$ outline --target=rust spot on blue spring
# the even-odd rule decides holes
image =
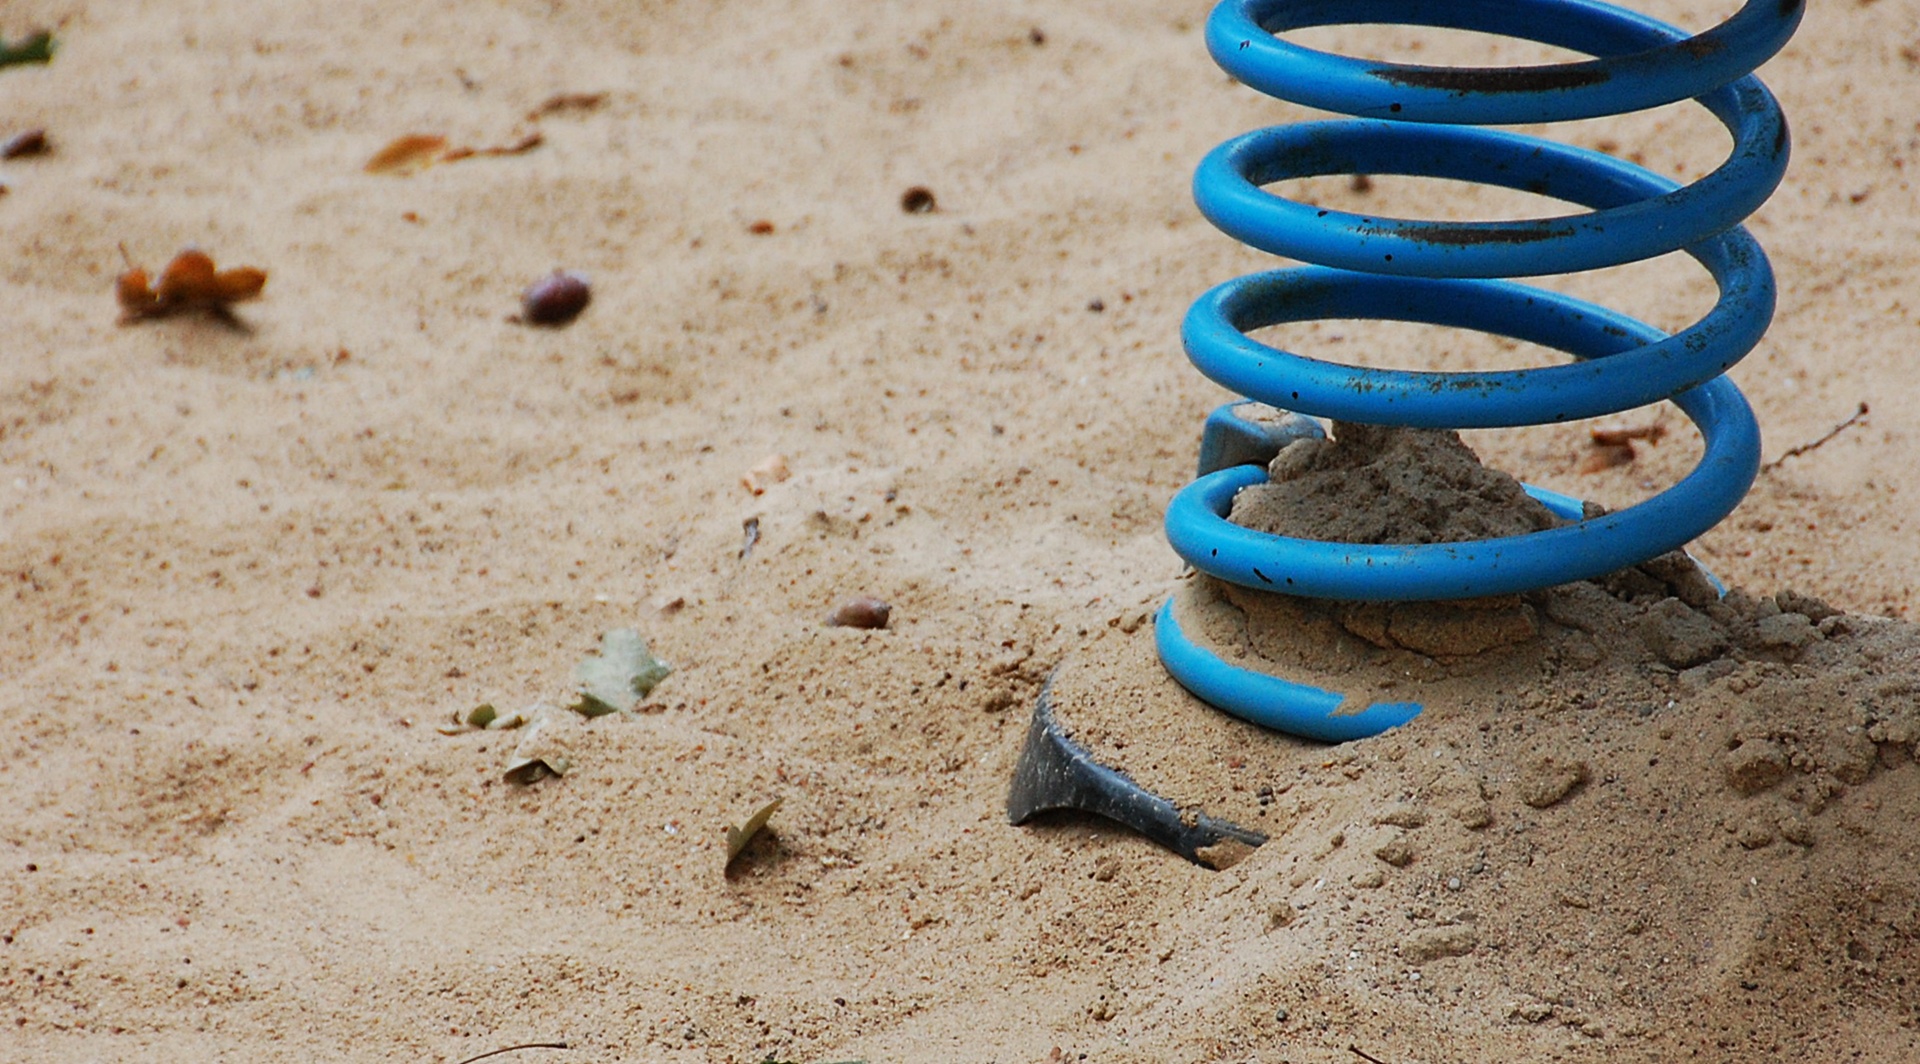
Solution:
[[[1391,84],[1471,94],[1532,93],[1576,88],[1607,82],[1611,76],[1603,67],[1575,66],[1489,68],[1388,67],[1373,69],[1368,73]]]
[[[1494,227],[1483,225],[1463,225],[1451,226],[1416,223],[1392,228],[1372,227],[1359,230],[1366,235],[1390,235],[1430,244],[1451,246],[1512,245],[1531,244],[1549,240],[1571,238],[1576,231],[1572,226]]]

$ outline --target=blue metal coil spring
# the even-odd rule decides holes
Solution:
[[[1453,429],[1538,425],[1608,415],[1670,399],[1700,428],[1705,451],[1695,470],[1670,488],[1627,509],[1584,520],[1579,500],[1531,486],[1526,490],[1571,523],[1529,535],[1432,545],[1362,545],[1277,537],[1226,520],[1235,493],[1266,478],[1257,461],[1280,445],[1270,428],[1237,418],[1230,403],[1209,417],[1198,478],[1171,501],[1165,524],[1173,549],[1195,569],[1248,589],[1343,600],[1438,600],[1509,594],[1602,575],[1680,547],[1724,519],[1751,486],[1759,465],[1759,431],[1749,404],[1724,374],[1755,346],[1771,320],[1776,295],[1769,261],[1741,222],[1768,198],[1786,171],[1789,137],[1780,107],[1751,71],[1785,45],[1802,18],[1803,0],[1752,0],[1722,24],[1698,35],[1596,0],[1226,0],[1213,11],[1205,32],[1211,56],[1234,78],[1269,96],[1356,117],[1265,128],[1223,143],[1200,163],[1193,182],[1197,204],[1212,224],[1249,246],[1312,265],[1244,276],[1211,289],[1192,306],[1181,331],[1189,357],[1205,375],[1243,396],[1297,414],[1370,424]],[[1457,327],[1531,342],[1574,356],[1564,364],[1502,372],[1417,372],[1355,367],[1304,357],[1254,341],[1247,333],[1270,325],[1328,319],[1383,319]],[[1267,727],[1332,742],[1362,737],[1405,723],[1422,709],[1417,703],[1382,703],[1339,713],[1343,695],[1231,665],[1181,632],[1169,601],[1156,620],[1160,658],[1178,682],[1209,703]],[[1590,209],[1560,218],[1466,223],[1361,216],[1290,201],[1264,187],[1294,178],[1378,173],[1454,179],[1534,192]],[[1480,126],[1575,120],[1637,111],[1693,98],[1733,134],[1732,154],[1717,170],[1687,186],[1598,151]],[[1295,29],[1334,24],[1402,24],[1476,31],[1567,48],[1596,58],[1557,66],[1449,68],[1357,60],[1299,46],[1276,35]],[[1720,290],[1716,305],[1694,325],[1672,335],[1605,307],[1503,278],[1577,272],[1638,261],[1679,250],[1703,264]]]

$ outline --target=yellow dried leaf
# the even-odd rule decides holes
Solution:
[[[727,854],[726,863],[729,867],[751,841],[765,826],[773,814],[779,809],[783,802],[783,798],[776,798],[755,812],[744,824],[737,828],[731,826],[727,830]]]

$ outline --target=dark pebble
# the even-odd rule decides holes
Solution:
[[[887,626],[891,610],[890,604],[875,598],[862,596],[851,599],[837,607],[828,618],[829,625],[869,629],[881,629]]]
[[[35,128],[18,134],[6,140],[0,147],[0,159],[11,159],[28,156],[44,154],[51,149],[44,129]]]
[[[553,327],[567,324],[579,316],[591,300],[590,283],[584,275],[573,271],[557,270],[550,275],[534,283],[523,294],[523,316],[525,321],[533,325]]]
[[[901,209],[907,213],[931,213],[937,209],[937,201],[932,191],[924,186],[915,186],[906,190],[902,195],[900,202]]]

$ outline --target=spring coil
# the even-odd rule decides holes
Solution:
[[[1514,593],[1602,575],[1678,548],[1720,522],[1740,501],[1758,473],[1759,431],[1750,406],[1724,374],[1754,347],[1771,321],[1775,298],[1770,263],[1741,222],[1767,199],[1785,173],[1789,140],[1781,108],[1751,71],[1785,45],[1802,17],[1803,0],[1751,0],[1721,25],[1697,35],[1596,0],[1224,0],[1211,14],[1205,34],[1212,58],[1233,77],[1266,95],[1354,117],[1261,129],[1221,144],[1200,163],[1192,183],[1199,209],[1215,226],[1249,246],[1311,265],[1244,276],[1213,288],[1194,303],[1181,329],[1187,354],[1201,372],[1240,395],[1296,414],[1365,423],[1428,428],[1515,427],[1610,415],[1670,398],[1701,430],[1705,451],[1695,470],[1670,488],[1627,509],[1584,520],[1579,500],[1528,485],[1527,491],[1571,523],[1527,535],[1431,545],[1361,545],[1279,537],[1239,527],[1225,519],[1237,491],[1266,479],[1260,464],[1285,440],[1221,407],[1207,420],[1199,478],[1176,495],[1165,518],[1170,545],[1193,568],[1243,587],[1300,596],[1353,600],[1438,600]],[[1513,371],[1444,373],[1357,368],[1280,351],[1245,335],[1268,325],[1326,319],[1384,319],[1458,327],[1527,341],[1573,355],[1568,363]],[[1231,665],[1181,633],[1169,600],[1155,621],[1159,653],[1170,674],[1203,700],[1258,724],[1328,742],[1364,737],[1407,722],[1422,709],[1417,703],[1380,703],[1341,714],[1343,695]],[[1262,187],[1290,179],[1350,173],[1452,178],[1542,194],[1591,211],[1524,221],[1458,223],[1367,217],[1292,202]],[[1733,134],[1733,152],[1718,169],[1686,187],[1602,152],[1479,126],[1576,120],[1643,110],[1693,97]],[[1275,36],[1293,29],[1333,24],[1403,24],[1477,31],[1572,49],[1595,59],[1555,66],[1449,69],[1358,60],[1300,47]],[[1575,272],[1638,261],[1679,250],[1703,264],[1718,286],[1718,301],[1700,321],[1674,335],[1580,299],[1501,279]]]

